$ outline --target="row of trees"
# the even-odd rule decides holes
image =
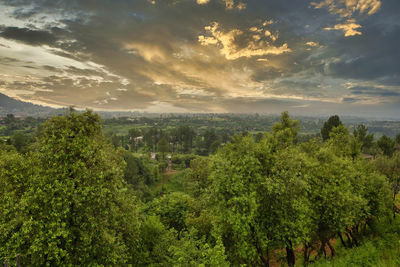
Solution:
[[[213,156],[193,159],[190,168],[182,172],[183,192],[165,192],[143,204],[135,195],[141,180],[150,185],[156,172],[126,151],[115,149],[102,133],[99,117],[89,111],[81,114],[71,111],[68,115],[52,118],[42,127],[29,151],[23,156],[10,146],[3,146],[0,152],[0,258],[11,260],[17,254],[21,254],[22,265],[42,266],[46,265],[111,266],[131,264],[135,266],[159,265],[164,266],[267,266],[284,252],[287,264],[294,267],[296,260],[296,250],[302,249],[304,265],[316,258],[336,252],[332,239],[339,239],[345,247],[357,246],[367,228],[372,229],[375,222],[391,216],[395,206],[394,199],[399,189],[398,176],[399,160],[396,152],[391,156],[379,156],[373,163],[360,158],[362,144],[356,135],[351,135],[346,127],[339,125],[329,130],[329,138],[324,141],[318,138],[305,143],[298,142],[298,122],[291,119],[287,113],[283,113],[280,122],[274,125],[272,132],[255,138],[250,135],[236,136]]]
[[[387,156],[392,156],[394,152],[400,148],[400,133],[393,139],[385,135],[383,135],[375,142],[373,134],[368,133],[368,129],[365,125],[361,124],[354,128],[353,135],[360,146],[359,148],[362,152],[375,155],[382,154],[382,153]],[[321,136],[324,141],[328,140],[330,137],[330,133],[334,127],[338,127],[343,125],[340,119],[337,115],[332,116],[326,121],[321,129]]]
[[[268,266],[272,255],[280,249],[285,248],[288,266],[295,266],[295,249],[301,245],[304,254],[303,261],[307,265],[312,251],[316,251],[317,256],[326,255],[328,246],[331,255],[335,255],[335,249],[330,240],[338,237],[346,247],[357,245],[363,229],[368,226],[376,219],[384,217],[390,209],[389,186],[384,176],[375,171],[372,165],[360,158],[355,147],[361,146],[342,124],[331,129],[328,140],[323,143],[316,140],[306,143],[295,145],[297,136],[297,122],[291,120],[285,112],[280,123],[275,125],[273,131],[257,143],[249,136],[236,138],[212,159],[210,176],[213,182],[209,189],[218,222],[216,226],[221,236],[230,262],[234,264],[263,265]]]
[[[198,132],[189,126],[181,126],[167,130],[163,130],[156,127],[140,129],[134,128],[130,129],[127,135],[119,136],[115,134],[111,134],[109,137],[116,148],[120,146],[128,150],[136,152],[144,152],[148,151],[166,153],[164,152],[187,153],[193,153],[201,155],[207,155],[211,153],[215,153],[220,145],[229,141],[231,136],[227,131],[217,132],[213,129],[208,129],[202,132]]]

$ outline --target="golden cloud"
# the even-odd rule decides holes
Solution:
[[[345,37],[348,37],[357,35],[361,35],[362,33],[356,29],[360,29],[362,26],[359,24],[355,23],[355,21],[354,19],[350,19],[345,22],[346,23],[334,25],[334,27],[327,27],[323,29],[328,30],[341,30],[345,33]]]
[[[319,47],[320,46],[318,42],[308,41],[310,42],[306,42],[306,45],[312,47]]]
[[[315,9],[323,8],[327,8],[331,14],[336,14],[342,17],[347,18],[352,17],[354,13],[359,12],[360,14],[364,14],[371,15],[375,13],[380,9],[381,5],[381,0],[325,0],[321,2],[312,2],[311,4]]]
[[[202,5],[207,4],[212,0],[196,0],[197,4]]]
[[[353,36],[363,34],[359,30],[362,26],[356,23],[355,19],[353,18],[357,13],[361,15],[365,14],[369,16],[379,11],[382,4],[381,0],[326,0],[319,2],[312,2],[310,5],[317,9],[323,8],[327,8],[330,13],[333,14],[338,15],[342,18],[347,19],[347,21],[338,24],[331,27],[326,27],[325,30],[341,30],[345,33],[345,37]]]
[[[241,10],[245,9],[247,5],[245,4],[247,3],[240,2],[239,1],[236,5],[234,0],[223,0],[225,3],[226,9],[231,10],[237,8],[235,9]]]
[[[282,46],[274,46],[273,44],[279,36],[277,32],[273,34],[269,31],[264,29],[263,26],[259,28],[257,27],[252,27],[246,32],[239,29],[234,29],[227,31],[221,30],[220,26],[217,22],[213,22],[210,26],[206,26],[205,29],[211,36],[207,36],[201,35],[197,37],[201,45],[206,46],[215,45],[219,48],[219,52],[229,60],[234,60],[243,57],[251,58],[252,57],[270,55],[278,55],[292,51],[285,42]],[[265,32],[263,36],[258,33]]]

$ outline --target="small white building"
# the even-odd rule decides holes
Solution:
[[[142,142],[143,140],[143,136],[137,136],[139,137],[135,137],[134,140],[136,143]]]

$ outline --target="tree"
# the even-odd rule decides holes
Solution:
[[[278,136],[266,135],[257,144],[251,135],[233,137],[232,143],[228,144],[217,152],[216,156],[212,158],[211,169],[210,203],[213,207],[216,218],[215,226],[225,246],[228,258],[233,265],[243,264],[268,266],[270,254],[273,250],[282,247],[286,248],[288,265],[294,266],[295,262],[294,248],[308,238],[311,227],[310,203],[307,197],[307,165],[303,158],[303,154],[290,143],[285,143],[289,140],[294,140],[289,127],[283,127],[276,131]],[[282,136],[291,138],[277,139]]]
[[[226,259],[225,250],[222,243],[219,239],[214,246],[208,243],[202,238],[198,238],[195,229],[190,229],[190,231],[184,233],[178,242],[174,243],[169,250],[171,253],[170,265],[179,267],[190,266],[199,266],[222,267],[226,267],[230,266],[229,262]]]
[[[124,159],[126,163],[126,167],[124,173],[124,177],[125,181],[129,184],[131,184],[135,187],[137,187],[142,183],[149,185],[153,182],[152,176],[150,168],[145,163],[142,159],[139,158],[134,156],[133,154],[129,152],[125,152],[123,155]]]
[[[137,147],[138,145],[135,139],[135,138],[140,136],[141,134],[140,130],[136,129],[137,128],[133,128],[128,131],[128,138],[130,146],[131,151],[137,151]]]
[[[350,135],[348,129],[344,125],[340,125],[337,127],[333,127],[330,132],[330,139],[325,143],[330,147],[331,151],[337,155],[337,156],[346,157],[356,158],[360,153],[361,144],[355,137]]]
[[[210,188],[210,202],[216,222],[215,227],[224,244],[228,258],[232,265],[248,264],[249,265],[256,265],[266,261],[265,255],[267,244],[266,236],[262,231],[263,227],[259,227],[257,192],[262,182],[262,166],[257,156],[257,149],[253,137],[248,135],[243,137],[234,136],[232,142],[228,144],[217,153],[213,158],[211,164],[211,171],[210,178],[212,181]],[[265,149],[267,155],[270,150]]]
[[[79,114],[72,111],[67,115],[53,118],[46,122],[30,157],[17,168],[21,177],[29,177],[25,189],[20,198],[9,199],[15,208],[8,216],[17,218],[16,227],[5,233],[1,231],[1,257],[8,257],[17,252],[21,254],[26,265],[38,266],[49,265],[79,265],[83,266],[104,265],[117,265],[134,264],[139,252],[138,246],[139,238],[135,203],[129,195],[123,179],[124,162],[122,156],[113,149],[101,133],[100,118],[89,111]],[[17,190],[19,185],[12,185],[11,191]],[[7,222],[2,222],[0,227],[4,229]]]
[[[7,126],[12,124],[16,122],[16,118],[15,117],[13,114],[7,114],[5,118],[4,117],[4,122]]]
[[[354,136],[361,145],[361,150],[363,151],[367,150],[371,148],[373,144],[374,136],[373,134],[368,134],[368,129],[365,125],[361,124],[362,125],[359,125],[354,129],[353,134]]]
[[[280,143],[288,145],[292,144],[297,142],[297,137],[299,129],[298,128],[299,121],[295,120],[293,120],[289,117],[289,113],[286,111],[281,113],[280,123],[275,123],[273,127],[273,132],[274,134],[277,138]]]
[[[277,152],[276,159],[270,170],[270,174],[261,185],[259,194],[260,204],[259,213],[261,224],[270,240],[271,244],[277,247],[285,247],[288,266],[295,266],[295,249],[298,245],[303,244],[308,242],[312,227],[312,212],[310,199],[307,197],[309,193],[308,175],[310,167],[305,155],[297,148],[291,146],[283,150]]]
[[[206,153],[207,154],[211,152],[212,145],[215,144],[216,141],[218,141],[218,137],[214,129],[208,129],[203,135],[203,147]],[[215,146],[214,147],[215,149]]]
[[[398,193],[400,190],[400,152],[398,151],[391,157],[389,157],[385,155],[382,155],[378,156],[374,162],[377,171],[378,171],[386,176],[390,185],[392,190],[393,202],[393,206],[394,210],[393,215],[395,216],[396,207],[395,204],[396,197]]]
[[[396,142],[397,145],[400,146],[400,134],[397,134],[395,138]]]
[[[164,137],[163,137],[158,141],[157,146],[158,152],[161,152],[163,156],[164,159],[164,157],[165,153],[170,151],[170,146],[166,138]]]
[[[332,116],[326,121],[321,129],[321,135],[324,141],[330,138],[330,133],[333,127],[337,127],[342,124],[341,120],[340,120],[339,116],[335,115],[333,116]]]
[[[161,220],[165,226],[169,228],[173,228],[179,233],[185,230],[187,230],[186,219],[189,213],[191,213],[194,209],[195,204],[195,200],[190,196],[184,193],[178,192],[172,192],[172,193],[164,195],[160,198],[155,200],[154,204],[155,208],[155,213],[160,216]]]
[[[378,147],[381,149],[384,155],[391,157],[395,150],[395,141],[389,137],[385,135],[383,135],[377,142]]]
[[[23,133],[19,132],[17,132],[11,136],[11,144],[16,148],[18,152],[22,153],[26,153],[28,151],[28,147],[31,142],[31,138]]]
[[[0,150],[0,245],[0,258],[3,262],[6,258],[10,262],[13,257],[19,253],[21,253],[20,248],[24,246],[23,242],[19,237],[19,233],[25,219],[21,210],[21,202],[19,201],[24,195],[28,187],[30,166],[25,158],[14,150],[16,149],[10,146]]]

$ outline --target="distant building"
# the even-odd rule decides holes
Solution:
[[[143,140],[143,136],[137,136],[139,137],[135,137],[134,140],[136,143],[144,141]]]

